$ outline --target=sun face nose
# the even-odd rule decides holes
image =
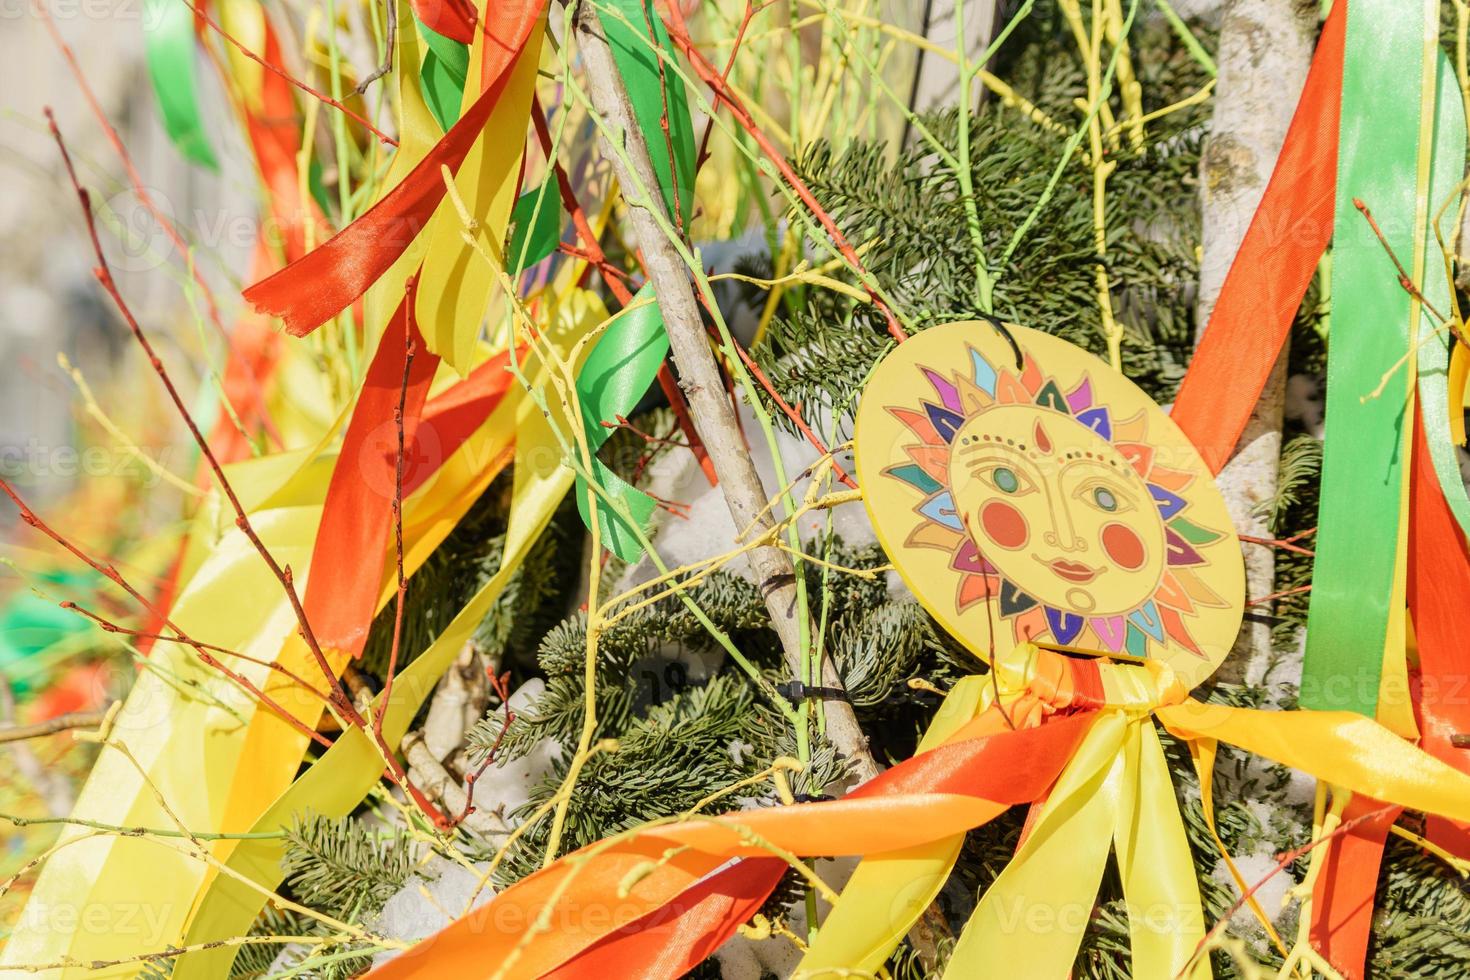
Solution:
[[[1066,524],[1068,530],[1060,532],[1054,531],[1047,531],[1043,533],[1043,542],[1063,552],[1074,553],[1083,550],[1086,545],[1082,537],[1070,529],[1070,524]]]
[[[1042,542],[1065,554],[1075,553],[1086,549],[1086,542],[1080,534],[1070,511],[1058,488],[1048,485],[1047,489],[1049,517],[1052,526],[1042,532]]]

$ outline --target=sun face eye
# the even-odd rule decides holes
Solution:
[[[1077,491],[1077,495],[1086,503],[1099,511],[1109,514],[1116,514],[1135,509],[1116,488],[1099,482],[1094,482],[1084,486]]]
[[[1005,494],[1014,496],[1028,493],[1033,487],[1029,479],[1009,467],[1001,465],[990,469],[986,475],[989,481],[996,489]]]

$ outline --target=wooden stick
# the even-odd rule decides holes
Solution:
[[[578,7],[574,29],[587,71],[591,103],[612,129],[621,133],[628,164],[610,147],[605,156],[624,192],[634,235],[663,314],[673,355],[694,422],[707,449],[736,528],[763,530],[772,525],[766,510],[767,495],[744,441],[703,327],[695,294],[682,260],[653,215],[650,201],[627,196],[632,187],[658,188],[646,140],[636,124],[628,96],[595,10],[585,2]],[[801,623],[797,620],[796,573],[787,554],[771,544],[751,549],[747,555],[794,676],[801,677]],[[860,777],[867,780],[879,771],[849,703],[831,699],[825,703],[827,732],[835,747],[854,764]],[[841,689],[843,684],[830,662],[823,658],[821,686]]]
[[[67,713],[33,724],[0,727],[0,743],[25,740],[57,733],[77,728],[94,728],[100,725],[106,714],[104,710]]]

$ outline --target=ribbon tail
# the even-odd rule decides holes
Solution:
[[[1408,600],[1419,651],[1420,671],[1414,701],[1423,737],[1421,744],[1425,751],[1463,772],[1470,763],[1464,749],[1454,747],[1452,736],[1470,730],[1470,706],[1460,694],[1467,665],[1462,638],[1466,596],[1470,594],[1470,551],[1437,479],[1426,445],[1425,418],[1416,427],[1411,529],[1412,551]],[[1470,827],[1438,817],[1427,819],[1427,839],[1461,857],[1470,856]]]
[[[411,446],[439,359],[422,348],[422,338],[405,300],[379,342],[354,408],[330,481],[304,600],[304,610],[322,647],[359,655],[373,617],[392,520],[396,465],[396,429],[392,421],[402,394],[405,446]],[[420,348],[410,363],[406,354],[409,342]]]
[[[592,473],[610,500],[598,495],[596,501],[602,545],[627,562],[637,561],[644,551],[636,533],[649,522],[655,506],[653,499],[621,478],[594,456],[609,437],[619,417],[628,415],[647,392],[663,364],[669,348],[667,332],[650,286],[644,285],[631,305],[617,316],[579,369],[576,385],[583,413],[582,426],[592,454]],[[576,500],[583,522],[590,527],[591,502],[585,479],[578,477]],[[613,506],[614,500],[625,504],[627,513]]]
[[[1117,787],[1125,764],[1121,753],[1131,721],[1121,712],[1111,710],[1099,717],[1053,788],[1024,844],[984,895],[954,949],[944,976],[950,980],[999,976],[1060,977],[1068,976],[1093,908],[1110,847],[1118,809]]]
[[[1395,808],[1378,817],[1361,823],[1324,845],[1324,854],[1313,886],[1309,937],[1312,944],[1347,980],[1363,980],[1374,904],[1382,855],[1388,832],[1402,808]],[[1345,822],[1360,818],[1384,806],[1378,801],[1355,795],[1342,815]]]
[[[1280,712],[1207,704],[1192,700],[1176,706],[1161,707],[1155,712],[1171,733],[1183,739],[1217,739],[1359,794],[1400,806],[1465,821],[1470,819],[1470,777],[1425,753],[1375,721],[1353,712],[1328,712],[1304,710]]]
[[[147,67],[167,135],[185,159],[217,173],[219,166],[208,139],[199,107],[194,80],[195,16],[186,4],[164,0],[147,0],[145,7],[145,46]]]
[[[519,187],[526,128],[541,51],[538,32],[533,30],[503,76],[481,75],[482,69],[497,69],[499,39],[479,32],[469,54],[469,76],[465,89],[464,116],[473,114],[486,86],[503,84],[503,89],[460,166],[453,169],[456,200],[441,202],[424,233],[427,245],[416,303],[417,317],[425,326],[427,346],[463,375],[472,361],[486,309],[500,290],[500,277],[509,268],[504,253],[506,231]],[[460,205],[477,230],[475,234],[497,266],[493,267],[465,240],[466,226]],[[443,175],[436,174],[444,192]]]
[[[1217,830],[1213,800],[1213,775],[1218,744],[1214,739],[1199,738],[1187,743],[1200,785],[1202,811],[1207,829],[1238,891],[1246,897],[1246,904],[1266,934],[1284,957],[1289,955],[1289,950],[1278,934],[1271,919],[1264,911],[1234,859],[1226,847]]]
[[[965,835],[959,834],[900,851],[871,856],[862,860],[800,963],[797,972],[815,975],[842,969],[875,972],[943,887],[959,854]],[[966,676],[949,692],[917,749],[921,753],[948,740],[975,716],[987,693],[988,676]],[[1004,725],[1004,718],[997,714],[991,715],[997,725]]]
[[[1112,836],[1128,914],[1134,976],[1141,977],[1180,977],[1204,938],[1204,914],[1199,895],[1194,863],[1164,754],[1151,718],[1136,724],[1124,748],[1127,770]],[[1208,955],[1202,955],[1186,975],[1191,980],[1208,980],[1212,975]]]
[[[778,884],[788,865],[776,858],[746,859],[706,878],[680,895],[674,902],[647,915],[598,942],[562,966],[543,975],[544,980],[605,980],[610,977],[638,977],[642,980],[676,980],[715,952],[742,924],[756,914]]]

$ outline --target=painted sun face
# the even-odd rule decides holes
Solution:
[[[951,446],[950,481],[957,511],[979,553],[1018,588],[1041,601],[1086,614],[1111,615],[1136,609],[1159,585],[1166,553],[1165,529],[1147,489],[1127,460],[1091,429],[1046,408],[1010,404],[982,414],[959,429]]]
[[[877,536],[905,582],[933,616],[980,657],[989,658],[1020,642],[1132,661],[1163,660],[1187,687],[1206,679],[1231,649],[1243,612],[1244,579],[1239,542],[1211,474],[1185,436],[1144,392],[1102,361],[1057,337],[1007,324],[1009,339],[989,323],[961,322],[928,328],[892,350],[875,370],[859,404],[854,435],[858,480]]]

